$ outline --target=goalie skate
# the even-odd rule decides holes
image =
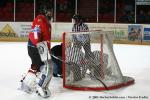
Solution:
[[[51,93],[48,87],[47,88],[43,88],[38,85],[37,85],[36,89],[36,93],[40,96],[44,98],[46,98],[50,97]]]

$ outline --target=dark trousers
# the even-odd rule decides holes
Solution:
[[[38,71],[40,71],[40,66],[44,65],[44,62],[41,61],[40,55],[37,48],[35,47],[28,46],[28,54],[30,57],[32,62],[31,67],[31,69]]]
[[[56,74],[60,74],[61,76],[62,72],[62,61],[59,60],[52,57],[53,67],[54,65],[53,69],[53,73]],[[61,57],[60,57],[56,56],[61,59],[63,58]]]

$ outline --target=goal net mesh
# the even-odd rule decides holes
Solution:
[[[74,32],[76,33],[70,32],[70,33],[65,32],[63,35],[63,62],[63,83],[64,87],[72,89],[83,90],[102,90],[113,89],[129,85],[133,83],[134,83],[134,79],[130,77],[124,76],[122,74],[117,61],[113,50],[113,46],[112,42],[113,38],[113,33],[110,31],[103,31],[95,30],[97,31],[81,32]]]

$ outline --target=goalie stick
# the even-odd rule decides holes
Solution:
[[[67,65],[71,65],[71,63],[67,62],[64,60],[50,53],[51,56],[60,61],[67,64]]]
[[[97,79],[98,81],[102,83],[102,85],[106,88],[104,89],[109,90],[106,84],[100,79],[95,75],[93,75],[90,73],[91,74],[85,73],[88,75],[93,78]]]
[[[102,85],[106,88],[104,89],[108,90],[108,88],[106,84],[101,80],[103,79],[98,78],[95,74],[89,73],[91,74],[85,73],[86,74],[93,78],[94,78],[100,82],[101,84],[102,82]],[[97,66],[94,62],[92,63],[96,66]],[[98,74],[100,74],[99,71]],[[92,62],[92,61],[91,60],[91,62]]]

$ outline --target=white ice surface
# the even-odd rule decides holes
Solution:
[[[71,90],[63,88],[62,83],[62,79],[58,78],[52,78],[51,84],[50,85],[50,89],[52,93],[51,97],[46,100],[50,100],[118,100],[150,100],[150,46],[130,45],[123,45],[115,44],[114,47],[115,54],[121,69],[123,75],[133,77],[135,80],[135,84],[127,87],[115,90],[105,91],[79,91]],[[39,97],[34,95],[30,95],[18,90],[19,85],[19,81],[21,77],[21,75],[27,71],[30,66],[31,61],[30,60],[27,53],[27,43],[25,42],[0,42],[0,100],[45,100],[45,99]],[[59,43],[52,43],[52,46],[57,44]],[[109,96],[114,96],[117,98],[112,98]],[[145,96],[144,98],[140,98],[139,96]]]

